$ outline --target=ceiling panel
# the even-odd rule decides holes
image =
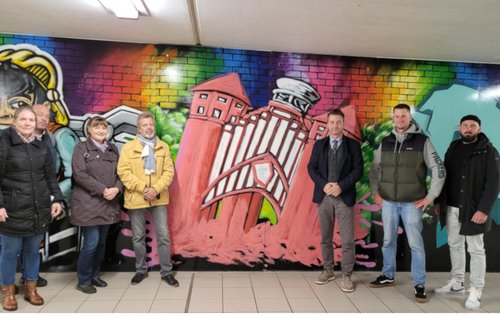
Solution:
[[[137,20],[126,20],[118,19],[104,10],[96,0],[16,0],[2,2],[0,13],[0,32],[43,35],[59,37],[181,45],[190,45],[257,50],[391,58],[500,63],[500,34],[497,20],[500,13],[500,1],[496,0],[323,0],[145,0],[151,12],[151,17],[141,17]],[[190,3],[195,13],[190,15]]]

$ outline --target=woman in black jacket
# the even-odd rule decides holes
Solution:
[[[47,229],[52,219],[61,213],[62,194],[57,183],[51,153],[46,144],[36,139],[34,134],[36,123],[36,116],[30,107],[21,107],[14,113],[14,121],[11,127],[2,132],[0,139],[0,237],[2,249],[0,255],[0,273],[2,281],[3,301],[3,309],[11,311],[17,309],[17,302],[15,296],[15,277],[18,255],[23,249],[23,258],[26,293],[24,299],[35,305],[42,305],[44,301],[37,292],[36,287],[40,262],[39,255],[40,244]]]
[[[72,164],[73,178],[73,190],[71,202],[72,210],[70,223],[80,226],[83,237],[83,243],[77,263],[77,274],[78,280],[77,289],[84,293],[91,294],[96,292],[96,287],[106,287],[107,283],[100,278],[100,266],[104,258],[105,246],[108,230],[110,225],[118,222],[121,210],[119,199],[119,193],[123,191],[123,186],[117,175],[117,168],[119,153],[115,145],[106,141],[108,133],[108,124],[103,117],[95,116],[87,124],[88,140],[78,143],[73,152]]]

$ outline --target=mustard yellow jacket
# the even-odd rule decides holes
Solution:
[[[137,209],[168,204],[169,200],[168,187],[172,182],[174,175],[174,168],[170,152],[168,145],[157,137],[157,139],[154,151],[156,159],[156,171],[149,176],[145,174],[144,167],[144,162],[141,156],[143,148],[137,136],[135,139],[125,144],[122,148],[118,163],[117,172],[125,188],[125,198],[124,206],[128,209]],[[159,199],[152,201],[146,201],[143,197],[143,190],[147,187],[153,187],[160,195]]]

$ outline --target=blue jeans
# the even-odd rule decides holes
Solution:
[[[396,270],[397,230],[399,223],[399,216],[402,219],[408,242],[411,249],[411,273],[413,284],[416,285],[420,284],[425,285],[426,276],[425,261],[425,254],[423,238],[421,233],[423,228],[422,219],[422,211],[414,206],[415,202],[396,202],[383,200],[382,215],[384,234],[384,240],[382,249],[383,255],[383,265],[382,274],[390,278],[394,278]]]
[[[109,225],[97,225],[93,226],[81,226],[81,230],[83,235],[83,245],[80,251],[77,266],[77,276],[79,284],[86,284],[91,282],[91,279],[96,278],[100,276],[100,266],[104,258],[105,246]]]
[[[137,273],[147,273],[148,267],[146,256],[147,252],[146,245],[146,213],[149,212],[155,228],[157,243],[157,247],[160,263],[160,275],[163,277],[171,273],[172,269],[170,250],[170,241],[167,220],[167,211],[165,206],[152,206],[154,207],[139,209],[129,209],[129,215],[131,223],[131,227],[133,234],[132,242],[136,258],[135,268]]]
[[[0,279],[3,285],[10,285],[15,283],[15,276],[17,265],[17,259],[22,249],[23,253],[22,255],[23,259],[25,279],[28,281],[35,281],[38,279],[40,262],[39,251],[41,242],[44,237],[43,233],[38,235],[36,235],[25,237],[16,237],[4,235],[0,235],[1,244],[0,263]]]

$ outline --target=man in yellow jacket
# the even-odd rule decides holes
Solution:
[[[157,248],[160,259],[161,279],[166,281],[168,285],[178,287],[180,283],[172,276],[172,267],[170,255],[170,241],[167,223],[167,215],[166,206],[169,202],[168,187],[173,180],[174,168],[168,145],[156,136],[155,121],[152,113],[144,112],[138,116],[137,123],[138,134],[135,139],[125,144],[121,151],[117,170],[120,178],[125,187],[125,206],[128,210],[133,236],[133,246],[136,257],[136,273],[131,281],[132,285],[138,284],[148,276],[148,268],[146,260],[146,244],[145,240],[146,228],[145,214],[149,212],[155,228],[157,239]]]

